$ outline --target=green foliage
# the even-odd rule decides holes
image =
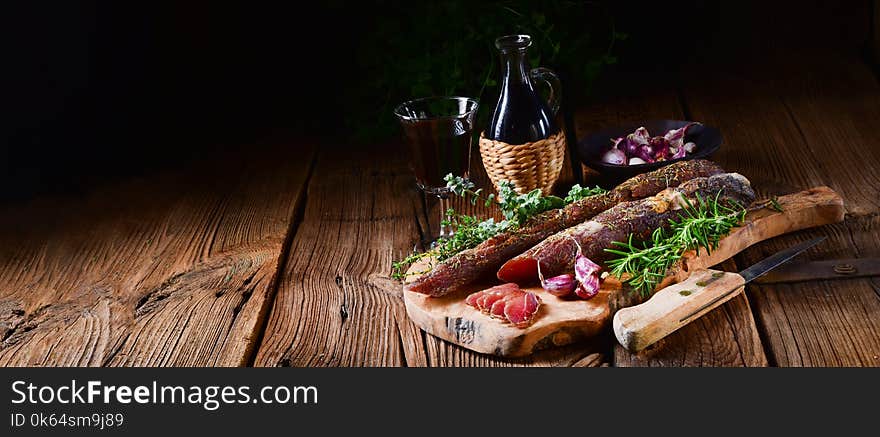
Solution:
[[[541,189],[536,189],[524,194],[518,194],[514,189],[514,185],[507,181],[502,181],[499,185],[499,196],[498,206],[505,218],[512,221],[518,225],[522,225],[530,218],[542,212],[563,207],[565,204],[564,200],[556,196],[543,196]]]
[[[578,184],[573,186],[565,199],[550,195],[545,197],[540,189],[536,189],[524,194],[517,193],[513,184],[507,181],[501,181],[499,185],[499,191],[497,199],[493,193],[482,199],[487,207],[494,203],[499,209],[506,220],[517,226],[521,226],[528,220],[536,215],[549,210],[560,208],[569,203],[594,195],[606,193],[608,191],[596,186],[591,188],[587,187],[582,187]],[[447,187],[455,194],[464,197],[470,197],[472,204],[482,197],[483,188],[473,191],[474,183],[462,177],[447,174],[444,179],[447,183]]]
[[[618,257],[607,261],[610,273],[620,279],[628,275],[627,284],[645,296],[650,295],[666,275],[668,271],[681,257],[687,250],[696,250],[698,255],[701,247],[708,252],[716,248],[720,239],[728,234],[732,228],[741,224],[745,217],[746,209],[741,207],[732,208],[724,206],[719,200],[720,190],[714,199],[702,199],[698,194],[696,205],[688,202],[684,209],[685,215],[679,221],[669,220],[670,227],[668,231],[663,228],[659,228],[653,232],[651,239],[640,246],[634,243],[632,233],[627,242],[613,242],[620,249],[604,249]]]
[[[432,250],[422,253],[415,253],[400,261],[392,263],[392,278],[403,279],[407,277],[406,270],[411,264],[423,258],[430,257],[437,261],[442,262],[460,252],[474,247],[495,235],[508,229],[512,224],[507,221],[496,222],[491,218],[482,221],[475,217],[456,213],[453,209],[447,209],[447,218],[441,222],[441,226],[450,228],[452,236],[439,238]],[[417,272],[413,274],[419,275],[427,272]]]
[[[406,258],[392,264],[392,278],[404,280],[407,276],[405,272],[408,267],[421,259],[428,258],[441,262],[465,250],[472,248],[498,234],[522,225],[537,214],[553,209],[561,208],[567,204],[589,196],[606,193],[608,191],[598,187],[586,188],[574,185],[566,198],[562,199],[556,196],[543,196],[541,190],[537,189],[525,194],[515,193],[513,184],[506,181],[501,182],[497,202],[494,193],[482,198],[483,188],[474,190],[475,184],[467,179],[449,174],[444,178],[450,191],[459,196],[470,198],[472,204],[482,199],[487,207],[495,203],[506,219],[497,223],[492,218],[481,220],[475,217],[459,214],[452,209],[447,210],[447,219],[442,222],[441,226],[448,227],[452,233],[451,237],[440,238],[431,250],[421,253],[413,253]],[[410,275],[421,275],[427,271],[413,273]]]
[[[460,252],[474,247],[486,240],[509,228],[511,223],[507,221],[496,222],[491,218],[482,221],[472,216],[458,214],[450,208],[447,212],[447,219],[442,222],[441,226],[448,227],[454,231],[450,237],[440,239],[437,245],[437,260],[441,262]]]
[[[589,197],[596,195],[604,194],[609,191],[596,186],[592,187],[582,187],[578,184],[575,184],[570,190],[568,194],[564,199],[565,203],[570,203]]]
[[[534,37],[529,59],[531,67],[546,66],[565,69],[571,76],[573,85],[563,91],[566,98],[576,98],[586,94],[590,85],[605,65],[617,62],[612,54],[614,43],[626,36],[615,31],[613,21],[603,7],[592,2],[517,0],[485,3],[460,0],[437,2],[410,2],[402,6],[392,3],[379,6],[389,9],[389,14],[379,16],[351,49],[356,61],[352,81],[344,85],[351,96],[351,114],[372,114],[365,118],[345,117],[349,126],[359,139],[374,139],[398,132],[392,112],[396,104],[412,98],[434,95],[456,95],[478,97],[481,102],[477,126],[484,126],[494,107],[498,91],[498,58],[494,43],[495,38],[503,35],[525,33]]]

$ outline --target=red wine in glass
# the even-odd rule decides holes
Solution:
[[[474,118],[479,104],[475,99],[463,97],[427,97],[402,103],[394,111],[402,126],[405,141],[410,151],[410,163],[416,177],[417,184],[424,192],[438,196],[441,201],[441,222],[445,220],[446,207],[445,203],[449,193],[444,177],[448,174],[468,178]],[[441,226],[440,237],[448,236],[448,230]]]

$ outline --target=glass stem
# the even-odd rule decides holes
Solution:
[[[448,209],[449,205],[449,195],[438,195],[440,203],[440,213],[439,236],[442,238],[447,238],[452,236],[452,231],[450,226],[443,225],[451,218],[447,214]]]

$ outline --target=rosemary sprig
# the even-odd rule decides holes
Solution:
[[[704,199],[697,194],[695,204],[685,199],[686,204],[678,221],[669,219],[669,229],[659,228],[653,232],[651,238],[639,246],[634,243],[632,233],[627,242],[613,242],[618,248],[604,250],[618,256],[606,263],[611,270],[610,273],[620,279],[628,275],[627,284],[645,296],[650,295],[674,264],[679,261],[684,253],[689,250],[696,250],[698,255],[701,247],[709,253],[716,248],[721,238],[729,234],[731,229],[742,224],[747,210],[737,204],[730,208],[719,201],[721,194],[720,190],[713,199]]]

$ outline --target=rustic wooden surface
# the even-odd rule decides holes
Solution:
[[[439,203],[417,193],[399,145],[348,148],[328,143],[315,148],[279,144],[260,153],[221,156],[189,168],[94,190],[87,195],[35,200],[25,205],[3,206],[0,215],[0,365],[178,366],[243,365],[275,366],[880,366],[880,278],[865,278],[746,286],[748,291],[639,354],[630,354],[608,336],[520,359],[506,359],[471,352],[422,333],[406,317],[399,287],[389,279],[391,262],[422,246],[437,230]],[[695,119],[721,128],[725,143],[714,158],[726,168],[748,175],[761,195],[784,194],[819,185],[828,185],[844,197],[848,213],[844,223],[780,237],[754,246],[721,267],[734,272],[781,248],[823,234],[830,238],[803,256],[803,260],[880,256],[880,138],[875,133],[880,114],[880,85],[872,69],[852,52],[832,51],[735,63],[710,69],[684,68],[667,79],[620,78],[625,85],[591,101],[577,115],[578,136],[601,127],[658,118]],[[464,212],[491,216],[498,213],[454,200],[451,205]],[[474,175],[480,185],[488,185],[477,164]]]
[[[272,296],[272,283],[293,214],[301,198],[300,191],[308,175],[311,151],[307,148],[301,159],[272,158],[258,157],[243,161],[206,162],[185,173],[158,177],[100,190],[82,198],[42,201],[0,213],[0,339],[0,364],[36,366],[239,366],[248,364]]]

